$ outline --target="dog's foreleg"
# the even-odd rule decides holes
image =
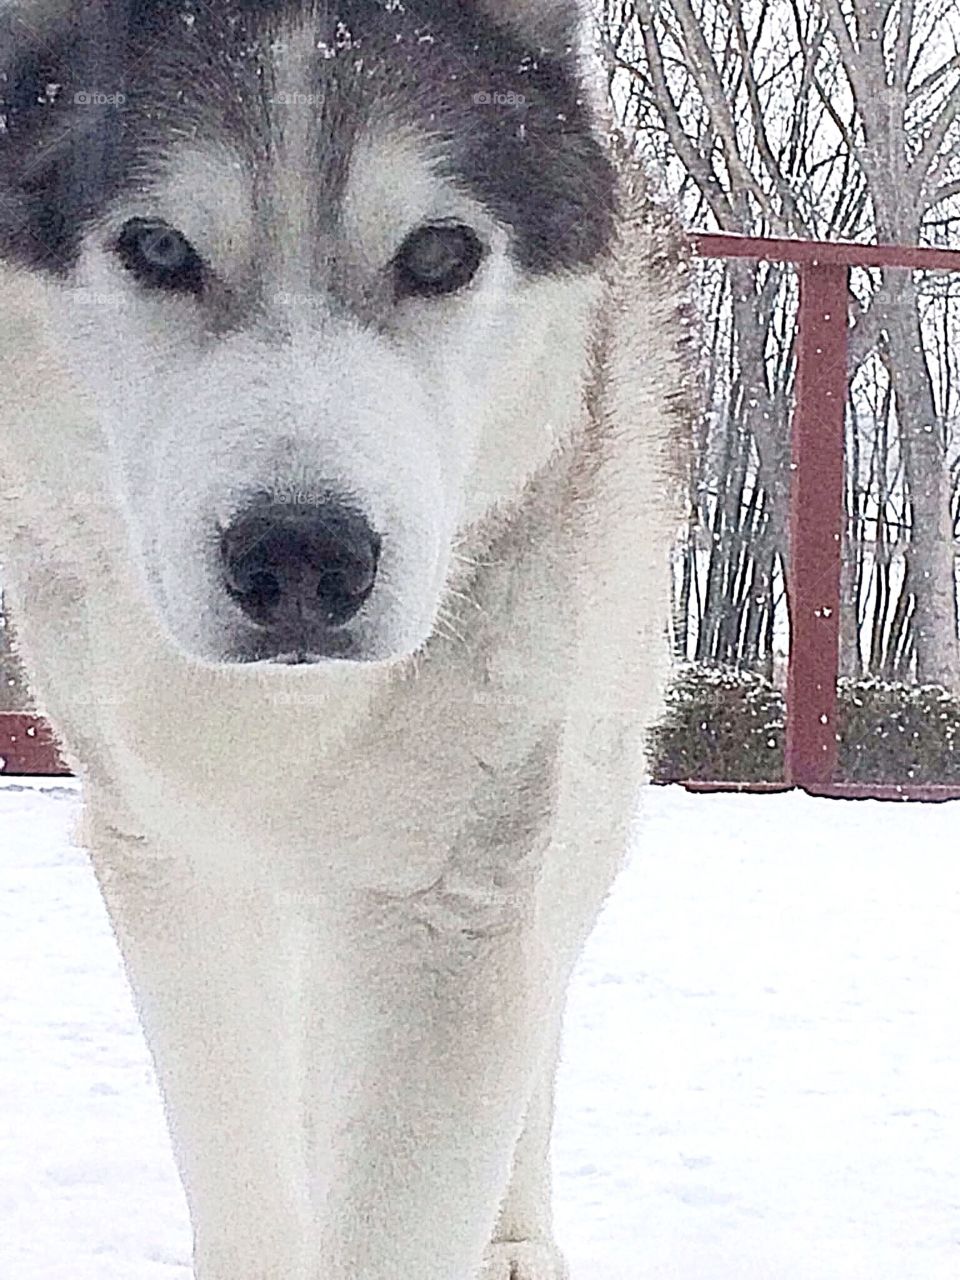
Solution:
[[[195,863],[99,824],[86,835],[161,1084],[169,1126],[194,1228],[196,1280],[315,1280],[306,1166],[302,1149],[298,1046],[290,1039],[297,1012],[287,1007],[296,989],[290,934],[278,917],[276,899],[265,891],[241,893],[236,886],[200,873]]]
[[[336,1135],[322,1250],[324,1280],[471,1280],[479,1275],[510,1173],[512,1158],[542,1047],[539,1015],[544,987],[544,963],[536,933],[527,920],[477,930],[425,923],[398,930],[395,945],[389,945],[372,917],[352,924],[349,936],[370,938],[373,944],[354,967],[354,991],[341,1013],[353,1031],[353,1049],[342,1054],[341,1088],[350,1085],[354,1093]]]
[[[549,1041],[538,1068],[532,1095],[524,1117],[523,1128],[515,1150],[509,1183],[481,1280],[568,1280],[568,1268],[554,1241],[552,1200],[551,1143],[554,1114],[554,1099],[562,1017],[559,1005],[551,1016],[554,1023]]]

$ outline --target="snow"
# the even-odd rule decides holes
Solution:
[[[783,796],[699,796],[659,789],[647,793],[638,844],[579,969],[569,1006],[555,1155],[558,1231],[577,1280],[951,1280],[960,1274],[960,890],[959,805],[915,806]],[[188,1227],[153,1078],[91,872],[69,840],[79,801],[75,785],[0,785],[0,1233],[0,1276],[26,1280],[190,1280]]]

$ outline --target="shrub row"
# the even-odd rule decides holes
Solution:
[[[752,673],[693,666],[681,669],[669,690],[667,712],[651,739],[654,776],[660,781],[776,782],[783,778],[785,709],[783,695],[772,683]],[[846,781],[882,783],[960,783],[960,697],[938,686],[912,686],[869,679],[839,681],[838,700],[839,776]]]

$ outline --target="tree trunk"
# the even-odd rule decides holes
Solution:
[[[952,503],[952,481],[946,457],[944,433],[938,422],[931,380],[924,353],[915,284],[910,274],[898,272],[885,325],[889,338],[889,357],[912,517],[908,556],[911,583],[915,596],[914,635],[918,682],[960,688],[960,647],[957,630],[957,604]]]

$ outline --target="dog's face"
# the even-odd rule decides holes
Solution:
[[[223,4],[115,0],[80,7],[83,17],[38,34],[14,17],[16,45],[0,102],[0,254],[62,281],[58,342],[97,400],[131,541],[154,605],[179,646],[205,662],[393,660],[419,649],[434,627],[461,532],[497,502],[512,497],[577,411],[581,332],[593,267],[611,232],[611,176],[586,116],[569,47],[574,17],[566,3],[527,5],[521,0],[345,0],[340,6],[238,1]]]

